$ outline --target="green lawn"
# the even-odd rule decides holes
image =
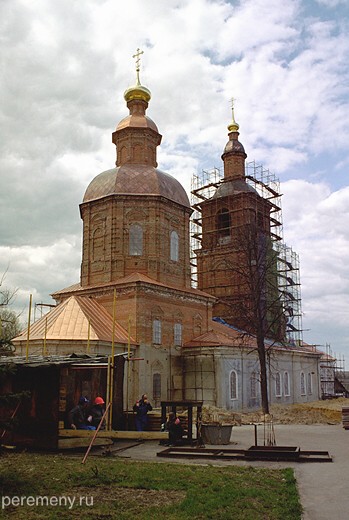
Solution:
[[[119,519],[177,520],[196,519],[252,519],[269,519],[296,520],[301,518],[301,508],[292,469],[275,470],[239,467],[215,467],[211,465],[187,465],[156,463],[148,463],[111,458],[90,457],[83,466],[80,456],[24,454],[5,454],[0,457],[0,517],[19,520],[44,520],[81,518],[85,520]],[[55,505],[60,499],[61,505]]]

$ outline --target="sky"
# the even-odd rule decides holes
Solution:
[[[140,81],[150,89],[152,96],[147,113],[156,123],[163,138],[158,151],[159,168],[175,176],[189,192],[192,175],[222,165],[221,156],[227,140],[227,126],[231,119],[231,97],[235,98],[235,117],[240,126],[240,137],[250,161],[255,161],[279,177],[281,185],[284,241],[299,254],[303,317],[304,341],[322,346],[330,345],[332,353],[349,360],[349,182],[349,5],[347,0],[268,0],[129,0],[125,2],[109,0],[0,0],[0,60],[2,75],[0,86],[0,170],[1,174],[0,211],[0,273],[6,273],[3,285],[17,291],[13,306],[26,323],[30,293],[34,303],[54,303],[50,294],[79,281],[81,257],[82,228],[79,207],[88,184],[97,174],[115,166],[115,148],[111,141],[111,134],[120,120],[128,114],[123,97],[124,90],[135,83],[135,63],[132,57],[139,47],[142,51]],[[40,307],[36,307],[34,317],[40,317]]]

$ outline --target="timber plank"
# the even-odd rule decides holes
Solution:
[[[89,446],[90,442],[90,438],[64,438],[58,440],[58,449],[63,449],[84,448]],[[105,438],[101,439],[96,438],[92,446],[107,446],[113,444],[113,440],[109,438]]]
[[[154,440],[164,440],[168,439],[168,432],[161,432],[145,431],[141,432],[133,431],[119,431],[113,430],[109,431],[105,430],[99,430],[97,438],[103,439],[105,438],[114,439],[131,439]],[[63,429],[59,429],[59,438],[82,438],[91,439],[96,431],[90,430],[81,430]]]

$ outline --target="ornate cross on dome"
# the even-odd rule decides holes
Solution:
[[[235,99],[233,96],[231,99],[232,118],[232,120],[228,127],[228,130],[231,131],[238,131],[239,127],[238,123],[235,121],[234,110],[234,103]]]
[[[139,72],[139,66],[141,61],[141,57],[143,53],[144,55],[144,51],[142,51],[139,49],[138,48],[136,54],[133,55],[132,58],[136,58],[136,67],[137,75]]]

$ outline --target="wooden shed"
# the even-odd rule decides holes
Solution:
[[[15,416],[15,428],[2,433],[2,442],[38,449],[58,449],[59,431],[67,426],[67,416],[69,411],[77,402],[81,395],[87,396],[92,401],[98,395],[105,397],[107,389],[107,380],[108,360],[106,356],[99,356],[75,355],[69,356],[53,356],[45,357],[39,356],[19,357],[0,357],[0,368],[8,367],[1,376],[0,383],[0,395],[14,393],[27,392],[28,397],[22,398]],[[124,366],[125,360],[123,355],[116,355],[114,359],[113,429],[121,429],[123,420],[123,388]],[[0,409],[0,417],[5,419],[9,418],[15,409],[4,407]]]

